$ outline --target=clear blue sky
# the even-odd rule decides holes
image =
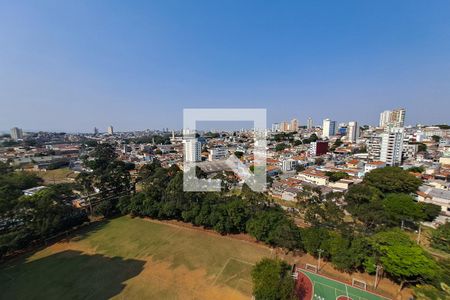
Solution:
[[[356,120],[363,124],[376,124],[381,110],[404,106],[407,110],[407,123],[448,123],[450,119],[450,0],[362,1],[230,1],[172,1],[168,0],[154,1],[0,1],[0,130],[7,130],[13,126],[37,130],[92,131],[94,125],[104,131],[110,123],[118,130],[157,128],[181,128],[183,108],[239,107],[268,109],[268,123],[297,117],[304,126],[307,116],[312,116],[316,124],[327,117],[340,121]]]

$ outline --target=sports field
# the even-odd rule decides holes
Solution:
[[[338,281],[326,278],[315,273],[309,272],[305,270],[299,270],[299,276],[297,285],[301,300],[378,300],[384,300],[385,298],[345,284]]]
[[[125,216],[92,226],[65,242],[59,242],[44,249],[16,259],[0,266],[0,298],[5,299],[182,299],[250,299],[252,290],[250,271],[253,265],[262,258],[270,255],[269,249],[252,243],[221,236],[198,230],[154,222],[143,219],[135,219]]]

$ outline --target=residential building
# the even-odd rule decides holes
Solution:
[[[295,167],[297,163],[295,160],[292,159],[282,160],[282,171],[284,172],[288,171],[292,171]]]
[[[273,123],[272,126],[272,132],[276,132],[280,131],[280,124],[278,123]]]
[[[318,185],[327,185],[329,181],[327,175],[326,177],[325,173],[314,169],[306,169],[298,174],[296,177],[301,180]]]
[[[201,142],[200,142],[196,139],[190,139],[185,141],[184,146],[185,144],[185,151],[184,153],[186,162],[196,162],[201,161]]]
[[[299,126],[298,120],[294,118],[294,119],[291,120],[290,125],[290,131],[297,131]]]
[[[110,125],[107,130],[108,134],[110,135],[114,135],[114,129],[112,125]]]
[[[364,165],[364,173],[367,173],[375,169],[383,168],[386,167],[386,163],[381,161],[371,161],[373,162],[369,162]]]
[[[336,123],[335,121],[331,121],[328,117],[327,119],[323,120],[322,133],[322,137],[325,138],[330,138],[330,137],[335,135],[336,128]]]
[[[380,161],[384,162],[390,166],[398,166],[401,164],[402,160],[403,141],[404,129],[396,127],[395,128],[391,128],[386,132],[381,134],[381,140]]]
[[[384,127],[388,126],[388,125],[390,121],[392,111],[388,110],[385,111],[381,113],[380,114],[379,127],[385,128]]]
[[[368,157],[368,159],[373,160],[380,160],[381,146],[382,139],[380,135],[374,134],[368,138],[366,142]]]
[[[446,190],[443,190],[432,187],[426,185],[422,185],[417,193],[418,195],[417,200],[420,202],[431,203],[437,205],[441,207],[441,212],[446,215],[450,217],[450,191]]]
[[[310,155],[313,156],[319,156],[327,153],[328,151],[328,142],[326,141],[316,141],[310,143],[309,152]]]
[[[280,123],[280,131],[282,132],[286,132],[290,130],[290,123],[284,121]]]
[[[359,129],[356,121],[351,121],[353,122],[349,122],[347,128],[347,136],[348,140],[354,143],[357,139],[359,135],[358,136],[359,130]]]
[[[11,138],[15,141],[23,139],[23,134],[22,129],[21,129],[17,127],[14,127],[10,130]]]
[[[406,111],[404,108],[400,108],[392,111],[388,110],[385,111],[380,114],[380,121],[379,123],[380,127],[384,128],[389,126],[396,127],[404,127],[404,124]]]
[[[404,127],[404,124],[406,111],[404,108],[401,108],[393,110],[390,116],[390,125],[392,125],[394,127]]]
[[[216,147],[211,149],[210,148],[209,153],[208,160],[210,161],[223,159],[227,157],[228,156],[228,152],[227,148],[223,147]]]
[[[313,121],[311,117],[308,117],[307,122],[307,129],[309,130],[313,128]]]
[[[402,156],[403,159],[411,159],[415,158],[418,151],[418,144],[415,144],[403,143]]]

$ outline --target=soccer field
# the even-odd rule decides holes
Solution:
[[[335,280],[333,280],[305,270],[299,270],[298,286],[299,286],[301,296],[301,300],[377,300],[389,299],[371,293],[358,288],[353,287]]]
[[[5,299],[203,299],[250,299],[252,291],[250,271],[253,265],[262,258],[270,255],[270,250],[266,247],[197,230],[125,216],[95,225],[89,227],[73,237],[67,242],[59,242],[44,249],[16,259],[0,266],[0,298]]]

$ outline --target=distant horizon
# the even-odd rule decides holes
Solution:
[[[62,2],[47,0],[36,2],[26,0],[2,4],[0,17],[0,128],[22,127],[45,131],[90,132],[94,127],[105,128],[111,124],[121,131],[130,131],[136,128],[181,128],[183,108],[266,108],[268,113],[267,124],[297,118],[302,126],[310,115],[316,124],[328,117],[339,122],[356,121],[361,124],[377,125],[380,112],[400,107],[406,108],[406,124],[436,124],[449,122],[450,96],[450,2],[442,0],[427,2],[410,0],[388,1],[339,1],[264,3],[257,1],[176,1],[127,2],[107,0]]]
[[[24,132],[35,133],[40,132],[59,133],[63,132],[67,134],[86,134],[95,132],[93,127],[91,130],[83,131],[76,131],[56,130],[58,129],[50,130],[28,129],[22,128],[19,126],[13,126],[7,130],[0,130],[0,134],[9,134],[12,127],[16,127],[21,128]],[[127,130],[118,130],[112,125],[115,133],[136,132],[140,131],[140,132],[148,130],[151,131],[163,131],[168,128],[170,134],[172,130],[177,132],[183,130],[183,128],[172,128],[168,127],[156,128],[131,129]],[[241,127],[238,129],[232,129],[212,128],[207,129],[197,129],[200,131],[211,131],[215,130],[220,131],[238,131],[242,128],[247,129],[251,129],[251,127]],[[449,123],[437,123],[423,124],[417,123],[419,124],[405,124],[404,128],[405,127],[414,127],[419,125],[423,126],[427,126],[450,125]],[[373,127],[378,127],[378,125],[371,124],[367,124],[358,122],[358,126],[362,127],[366,125]],[[95,127],[100,131],[97,133],[102,134],[107,133],[107,127],[104,131],[99,127]],[[322,128],[322,119],[319,123],[313,125],[317,128]],[[336,120],[336,126],[340,123],[349,123],[343,121],[341,122]],[[272,123],[269,123],[267,129],[271,129]],[[277,122],[273,122],[278,123],[284,121],[289,121],[292,119],[288,119]],[[300,124],[300,128],[302,126],[306,126],[306,124]]]

